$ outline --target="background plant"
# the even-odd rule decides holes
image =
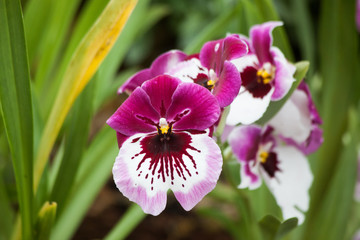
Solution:
[[[274,30],[274,45],[278,46],[291,61],[310,60],[310,65],[306,80],[310,86],[324,123],[323,127],[325,142],[319,151],[310,158],[315,179],[311,191],[311,204],[304,224],[289,233],[296,225],[292,219],[281,223],[280,212],[268,190],[263,187],[255,191],[237,190],[233,187],[239,183],[238,166],[230,155],[223,155],[227,160],[223,170],[224,179],[209,196],[214,205],[198,207],[195,211],[203,217],[216,219],[237,239],[351,239],[356,230],[360,228],[359,205],[353,198],[357,172],[359,120],[360,77],[359,36],[355,24],[355,1],[327,0],[318,1],[254,0],[178,1],[142,0],[138,2],[132,14],[116,42],[116,33],[103,34],[111,22],[116,22],[113,29],[122,26],[135,1],[65,0],[61,1],[31,0],[24,1],[0,0],[0,100],[1,104],[0,141],[0,239],[20,238],[27,239],[69,239],[75,232],[95,198],[111,174],[111,168],[118,150],[113,132],[105,123],[108,104],[122,97],[116,96],[116,90],[129,76],[141,67],[147,67],[156,56],[169,49],[178,48],[189,54],[198,51],[205,41],[224,37],[227,32],[247,34],[251,25],[269,20],[283,20],[285,27]],[[130,207],[106,238],[111,239],[125,238],[145,216],[136,205]],[[239,212],[235,216],[213,207],[223,202]],[[104,47],[106,56],[100,66],[95,52]],[[102,37],[114,40],[114,46],[108,54]],[[112,6],[113,14],[101,15],[107,5]]]

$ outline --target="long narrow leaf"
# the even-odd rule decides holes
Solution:
[[[57,178],[53,187],[50,199],[51,201],[55,201],[58,205],[57,212],[60,214],[64,207],[64,203],[73,184],[82,155],[88,140],[88,135],[90,128],[90,123],[93,112],[93,100],[95,85],[95,81],[93,79],[78,98],[71,112],[71,118],[69,124],[68,133],[65,137],[65,151],[62,159],[60,168],[57,174]]]
[[[13,166],[15,174],[22,224],[22,239],[32,239],[32,234],[33,221],[32,214],[32,206],[33,196],[32,187],[33,177],[32,173],[33,155],[33,123],[31,97],[29,74],[22,16],[20,2],[13,0],[0,0],[0,26],[2,26],[2,31],[0,35],[0,88],[1,110],[12,156]]]
[[[66,206],[59,218],[52,233],[51,239],[56,240],[69,239],[73,234],[81,222],[82,219],[85,215],[89,207],[95,198],[97,193],[109,177],[111,173],[111,169],[118,151],[115,134],[110,127],[105,127],[96,137],[84,155],[81,167],[77,175],[77,178]]]
[[[57,60],[62,53],[61,51],[66,35],[68,32],[77,9],[81,1],[79,0],[63,0],[59,1],[54,1],[53,7],[47,10],[51,12],[47,19],[47,23],[45,31],[43,38],[39,42],[40,47],[38,56],[39,62],[35,65],[37,65],[35,77],[34,76],[35,85],[39,94],[39,98],[45,102],[46,102],[48,95],[48,87],[52,81],[52,74],[56,67]]]
[[[143,211],[138,205],[134,204],[128,208],[128,209],[126,213],[124,214],[116,225],[106,237],[105,240],[118,240],[125,239],[131,232],[146,216],[146,215]]]
[[[34,190],[38,186],[41,175],[46,164],[51,150],[55,140],[67,114],[74,101],[83,89],[95,72],[115,42],[136,4],[136,0],[124,1],[126,0],[111,0],[95,24],[82,41],[74,54],[72,59],[65,74],[64,79],[60,88],[53,108],[43,134],[41,140],[37,153],[34,171]]]
[[[317,227],[316,217],[318,210],[323,204],[323,199],[337,170],[338,162],[343,161],[340,157],[342,143],[341,142],[342,137],[346,128],[348,112],[348,108],[354,95],[359,97],[358,90],[358,81],[354,80],[359,78],[359,59],[358,54],[359,44],[353,14],[355,1],[349,1],[333,0],[331,1],[322,1],[322,8],[319,35],[320,65],[323,82],[322,87],[322,107],[320,112],[324,122],[324,143],[320,149],[314,173],[315,178],[311,192],[311,199],[308,220],[306,224],[308,234],[314,232]],[[329,32],[329,26],[333,29]]]
[[[10,238],[12,231],[13,226],[12,225],[14,221],[14,213],[10,203],[10,200],[3,180],[2,171],[0,174],[0,217],[1,215],[0,222],[0,238],[1,240],[10,239]]]
[[[99,1],[97,0],[93,0],[91,1],[87,1],[79,15],[78,19],[74,28],[71,34],[71,38],[68,43],[64,54],[59,62],[60,62],[54,74],[54,78],[48,88],[48,93],[46,99],[46,101],[43,105],[44,111],[43,109],[44,116],[48,116],[49,112],[50,112],[55,100],[56,94],[58,90],[65,73],[66,69],[70,62],[72,56],[76,49],[76,48],[99,16],[110,0]]]

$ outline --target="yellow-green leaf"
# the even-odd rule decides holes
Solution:
[[[60,129],[69,110],[76,98],[80,93],[96,71],[115,42],[136,4],[137,0],[111,0],[94,25],[82,41],[75,52],[66,71],[49,118],[46,124],[44,132],[41,139],[38,151],[36,155],[36,159],[34,171],[34,189],[36,190],[44,168],[47,162],[51,150]]]

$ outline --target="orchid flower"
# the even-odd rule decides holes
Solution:
[[[308,191],[311,185],[313,178],[308,162],[304,154],[295,147],[290,145],[286,146],[281,144],[276,136],[272,127],[268,126],[263,129],[259,126],[253,125],[243,126],[245,125],[234,128],[229,137],[229,143],[234,154],[241,164],[241,182],[238,188],[249,188],[250,190],[258,188],[261,184],[263,180],[274,196],[277,204],[281,207],[284,219],[297,217],[300,225],[304,220],[304,216],[303,212],[307,211],[309,204],[309,196]]]
[[[214,41],[207,42],[202,48],[199,55],[201,65],[205,71],[205,74],[200,72],[194,82],[202,84],[211,90],[213,94],[218,100],[220,107],[225,107],[230,105],[239,92],[241,84],[241,77],[235,65],[230,60],[242,58],[249,51],[247,46],[237,35],[228,35],[226,38]]]
[[[285,96],[289,90],[292,84],[295,80],[293,76],[295,72],[295,66],[288,62],[281,51],[276,47],[272,46],[272,30],[276,27],[282,25],[282,22],[267,22],[262,24],[253,26],[250,30],[250,40],[245,37],[239,37],[249,45],[249,53],[245,56],[231,61],[237,68],[241,75],[242,85],[239,94],[235,99],[231,106],[230,112],[227,119],[227,123],[231,125],[235,125],[239,123],[246,124],[250,124],[259,119],[265,112],[270,102],[279,100]]]
[[[210,136],[207,130],[219,119],[220,110],[217,100],[208,90],[199,85],[192,83],[183,83],[179,79],[166,75],[161,75],[143,83],[141,87],[136,88],[128,98],[107,121],[108,125],[117,131],[120,149],[113,168],[113,174],[116,185],[123,195],[140,205],[145,213],[156,215],[160,214],[165,208],[168,188],[172,190],[176,198],[185,210],[190,210],[208,193],[214,188],[221,172],[222,164],[222,158],[220,148]]]
[[[284,105],[280,111],[268,122],[283,139],[288,144],[290,144],[296,147],[306,155],[313,153],[320,147],[323,141],[323,133],[321,128],[318,126],[322,124],[322,121],[313,102],[309,89],[306,83],[302,81],[298,87],[293,93],[288,101]]]
[[[262,129],[260,126],[253,125],[234,127],[228,138],[229,142],[234,154],[241,164],[241,181],[239,188],[257,189],[261,184],[263,179],[270,190],[273,194],[278,204],[282,209],[283,215],[285,219],[293,217],[298,217],[300,225],[304,219],[303,212],[307,211],[309,203],[309,198],[308,191],[311,185],[313,177],[306,156],[319,148],[323,141],[322,131],[319,127],[322,122],[314,104],[308,87],[305,82],[301,83],[281,109]]]
[[[183,52],[176,50],[168,52],[160,56],[154,61],[149,69],[142,70],[133,76],[119,89],[119,93],[126,91],[130,92],[147,80],[162,74],[167,74],[178,78],[184,82],[193,82],[203,86],[213,93],[219,103],[220,107],[228,106],[238,94],[241,84],[241,80],[240,75],[235,66],[230,60],[239,58],[245,55],[248,50],[247,46],[237,35],[231,35],[221,40],[206,42],[200,52],[201,53],[188,56]]]

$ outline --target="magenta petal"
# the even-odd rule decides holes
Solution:
[[[184,53],[178,50],[173,50],[165,53],[161,55],[155,60],[154,61],[151,66],[151,75],[155,77],[156,76],[166,73],[177,64],[182,61],[186,59],[187,55]]]
[[[135,90],[129,97],[116,111],[107,121],[108,125],[118,132],[125,135],[130,136],[136,133],[143,132],[141,133],[157,131],[156,125],[152,125],[150,121],[154,123],[158,122],[160,118],[160,114],[155,110],[151,104],[150,99],[146,92],[141,88],[136,88]]]
[[[222,47],[224,39],[214,41],[210,41],[204,44],[200,52],[199,56],[201,64],[205,67],[209,69],[213,69],[216,64],[216,63],[220,63],[221,59]]]
[[[145,69],[138,72],[128,79],[118,90],[118,94],[125,92],[131,93],[132,92],[137,88],[135,87],[141,86],[143,82],[152,78],[150,73],[150,69]]]
[[[123,143],[124,142],[130,137],[128,136],[127,136],[118,132],[116,132],[117,138],[118,146],[120,149]]]
[[[313,153],[318,150],[318,149],[322,144],[324,140],[323,137],[323,130],[316,125],[312,125],[313,128],[305,142],[299,143],[295,141],[291,138],[283,138],[283,139],[288,145],[292,145],[296,147],[306,155]]]
[[[229,138],[229,143],[235,156],[238,158],[240,162],[248,162],[256,159],[256,155],[259,147],[261,136],[261,128],[257,126],[253,125],[247,126],[241,126],[237,127],[230,133]]]
[[[272,47],[271,52],[274,58],[275,67],[276,69],[274,81],[275,90],[273,94],[271,99],[274,101],[279,100],[285,96],[288,92],[290,90],[291,86],[295,80],[294,76],[293,76],[296,70],[295,66],[288,62],[287,61],[284,56],[278,48],[274,47]]]
[[[224,40],[223,55],[223,59],[229,61],[234,59],[239,58],[247,54],[248,52],[248,45],[236,35],[234,34],[227,36]]]
[[[172,96],[175,90],[178,86],[180,82],[181,81],[176,78],[172,77],[168,75],[162,75],[144,83],[142,87],[148,95],[150,97],[152,106],[153,106],[160,115],[161,117],[165,117],[166,113],[166,111],[169,107],[172,101]]]
[[[173,127],[174,129],[183,130],[191,129],[198,130],[204,130],[208,128],[214,124],[218,119],[220,114],[220,110],[219,105],[217,101],[213,95],[205,88],[197,84],[191,83],[181,83],[175,91],[173,95],[173,100],[168,110],[166,120],[167,118],[168,122],[175,121]]]
[[[261,65],[266,62],[273,63],[273,59],[270,52],[270,48],[272,45],[272,31],[275,27],[280,26],[284,23],[276,21],[271,21],[262,24],[253,26],[250,31],[250,37],[252,45],[252,49],[251,49],[257,56]]]
[[[215,96],[219,103],[220,107],[225,107],[231,104],[239,92],[241,85],[241,78],[239,73],[237,69],[233,64],[228,61],[225,61],[224,64],[223,70],[222,70],[213,92]]]
[[[227,60],[229,61],[233,59],[241,57],[248,53],[248,48],[245,42],[244,42],[236,35],[230,35],[225,38],[220,40],[207,42],[202,48],[200,52],[200,60],[203,66],[209,69],[214,69],[217,74],[219,74],[222,68],[224,61]]]

